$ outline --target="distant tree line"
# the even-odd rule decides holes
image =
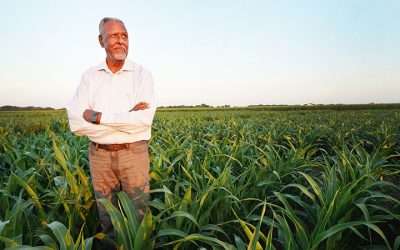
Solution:
[[[277,104],[267,105],[263,104],[243,106],[241,107],[226,105],[214,106],[205,104],[193,105],[183,105],[161,106],[158,107],[159,110],[170,111],[191,111],[214,110],[255,110],[278,111],[284,111],[307,110],[351,110],[374,109],[400,109],[400,103],[385,103],[353,104],[317,104],[307,103],[309,104],[297,105],[293,105]],[[7,105],[5,106],[0,106],[0,111],[19,111],[42,110],[65,110],[65,108],[56,109],[51,107],[40,107],[30,106],[22,107]]]
[[[0,107],[0,111],[22,111],[39,110],[55,110],[54,108],[50,107],[40,107],[30,106],[20,107],[16,106],[6,105],[7,106],[2,106]]]
[[[204,104],[192,106],[181,105],[175,106],[165,106],[157,107],[161,111],[194,111],[217,110],[253,110],[260,111],[258,110],[273,111],[285,111],[308,110],[335,110],[339,111],[344,110],[354,110],[377,109],[400,109],[400,103],[395,103],[377,104],[373,103],[365,104],[315,104],[310,103],[302,105],[287,105],[283,104],[275,105],[266,105],[262,104],[256,105],[250,105],[242,107],[238,107],[227,105],[217,106],[213,106]]]

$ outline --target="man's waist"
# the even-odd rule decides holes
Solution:
[[[139,141],[144,140],[150,140],[151,136],[151,129],[147,130],[140,133],[131,134],[119,132],[112,133],[99,136],[89,136],[89,140],[100,144],[119,144],[130,143]]]
[[[102,144],[91,141],[92,144],[97,150],[98,148],[103,149],[109,151],[117,151],[131,148],[139,145],[144,144],[148,142],[147,140],[142,140],[134,142],[130,143],[126,143],[110,144]]]

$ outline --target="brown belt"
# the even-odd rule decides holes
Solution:
[[[134,144],[132,143],[114,144],[99,144],[94,142],[90,142],[97,148],[103,149],[109,151],[117,151],[125,149],[129,149],[130,145]]]

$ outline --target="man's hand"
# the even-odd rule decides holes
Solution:
[[[130,111],[129,109],[129,112],[133,111],[144,110],[149,108],[149,104],[145,102],[141,102],[137,103]]]
[[[92,113],[95,111],[88,109],[86,109],[83,114],[83,117],[86,121],[91,123],[92,121]]]
[[[99,112],[93,111],[95,110],[86,109],[83,114],[83,118],[88,122],[93,123],[97,123],[97,121],[100,122],[101,117],[101,113]],[[97,112],[96,121],[96,122],[93,121],[93,117]]]

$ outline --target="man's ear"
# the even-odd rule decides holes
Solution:
[[[99,35],[98,38],[100,44],[103,49],[104,47],[103,39],[102,35]]]

